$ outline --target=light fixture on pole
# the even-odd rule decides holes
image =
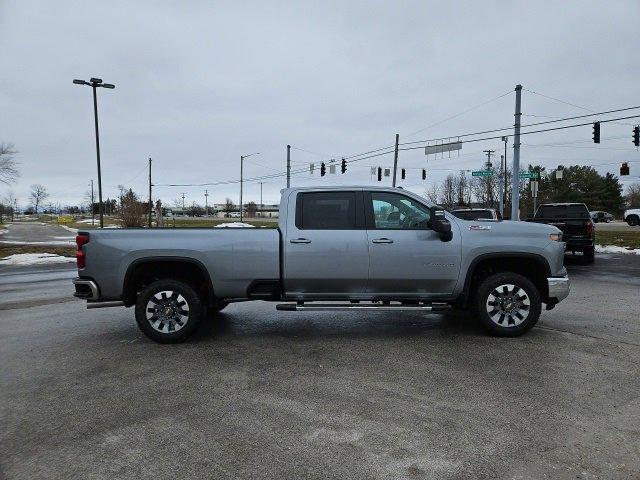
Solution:
[[[93,91],[94,118],[95,124],[96,149],[97,159],[98,181],[99,206],[100,226],[103,229],[103,212],[102,195],[101,172],[100,156],[99,137],[97,102],[96,89],[100,87],[110,89],[114,89],[116,85],[105,83],[103,83],[103,80],[98,78],[90,78],[89,82],[77,79],[72,80],[74,84],[91,86]]]
[[[255,152],[247,155],[241,155],[240,170],[240,203],[239,207],[240,213],[240,222],[244,221],[243,220],[243,163],[244,159],[254,155],[259,155],[259,152]]]

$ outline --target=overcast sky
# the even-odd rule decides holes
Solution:
[[[639,1],[513,2],[342,1],[330,2],[130,2],[0,1],[0,142],[15,143],[22,177],[11,188],[25,207],[30,184],[43,183],[52,194],[51,200],[63,205],[80,203],[96,171],[91,88],[71,84],[74,78],[98,77],[116,85],[116,90],[98,90],[104,195],[114,197],[120,183],[146,196],[147,157],[154,159],[154,183],[208,183],[239,179],[239,155],[260,152],[245,163],[246,178],[284,172],[287,144],[308,151],[291,150],[295,169],[308,169],[308,164],[393,144],[396,132],[403,142],[439,137],[513,125],[514,85],[522,83],[524,123],[615,108],[640,105],[640,5]],[[619,172],[617,162],[640,160],[640,154],[631,145],[631,130],[636,118],[625,125],[603,124],[601,145],[591,144],[591,127],[523,137],[522,161],[551,166],[562,164],[597,164],[599,171]],[[420,193],[447,174],[447,169],[479,169],[485,159],[482,149],[503,150],[500,140],[464,144],[460,157],[429,159],[420,150],[401,152],[399,165],[408,168],[405,187]],[[370,184],[370,166],[391,167],[392,155],[351,163],[346,175],[295,174],[291,185]],[[209,189],[211,203],[231,196],[237,203],[238,184],[205,187],[156,187],[157,194],[169,204],[184,191],[188,202],[204,203],[204,189]],[[276,202],[286,181],[282,177],[264,180],[264,203]],[[259,201],[260,184],[252,182],[245,186],[245,200]],[[422,182],[418,168],[427,167],[430,181]],[[632,177],[640,174],[640,162],[631,164]],[[560,99],[580,108],[537,95]],[[491,100],[468,113],[457,114]],[[0,197],[9,190],[0,184]]]

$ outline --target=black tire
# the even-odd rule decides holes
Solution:
[[[593,264],[595,260],[595,248],[591,247],[586,249],[583,252],[583,260],[585,264]]]
[[[542,305],[540,293],[530,280],[519,274],[508,272],[501,272],[489,276],[481,282],[474,296],[473,307],[479,321],[483,328],[493,335],[508,337],[516,337],[528,332],[537,322],[540,316]],[[489,308],[493,308],[495,313],[490,315]],[[510,290],[509,286],[514,286]],[[502,287],[499,292],[498,287]]]
[[[626,220],[629,226],[637,226],[640,222],[640,218],[636,215],[629,215]]]
[[[135,311],[136,321],[140,330],[149,338],[159,343],[180,343],[187,339],[196,329],[201,320],[203,307],[201,299],[190,285],[181,281],[166,279],[160,279],[145,287],[139,295],[136,302]],[[160,309],[167,308],[165,317],[160,310]],[[153,313],[149,308],[154,308]],[[171,291],[171,295],[165,293]]]

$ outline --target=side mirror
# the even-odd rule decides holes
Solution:
[[[430,222],[431,228],[435,231],[439,233],[440,241],[447,242],[451,240],[453,236],[450,222],[446,219],[444,211],[441,207],[433,206],[430,210],[430,215],[431,217]]]

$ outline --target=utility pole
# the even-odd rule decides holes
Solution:
[[[522,86],[518,84],[515,88],[516,94],[514,133],[514,152],[512,174],[512,201],[511,220],[515,221],[519,220],[519,179],[520,143],[521,111],[521,96]]]
[[[502,176],[499,180],[499,197],[500,195],[499,204],[499,209],[501,216],[504,216],[505,194],[505,184],[503,181],[503,177],[506,178],[505,161],[505,156],[501,155],[500,171]]]
[[[184,216],[185,204],[185,194],[183,191],[182,196],[182,206],[183,214]]]
[[[506,207],[506,202],[508,186],[507,171],[507,150],[508,136],[502,136],[502,140],[504,143],[504,154],[503,158],[504,162],[504,165],[500,164],[503,172],[503,183],[504,185],[502,195],[502,209],[501,213],[504,217],[504,210]]]
[[[151,228],[152,224],[152,212],[153,208],[152,197],[152,175],[151,171],[152,165],[152,160],[150,157],[148,161],[149,163],[149,204],[148,223],[148,227]]]
[[[487,194],[489,202],[489,208],[493,207],[492,177],[486,177],[487,185]],[[490,170],[492,167],[491,159],[491,155],[496,152],[493,150],[484,150],[483,152],[487,154],[486,170]]]
[[[92,225],[93,227],[95,223],[94,208],[94,188],[93,179],[91,179],[91,207],[92,221]]]
[[[260,216],[263,216],[263,182],[260,182]]]
[[[291,146],[287,144],[287,156],[286,173],[286,177],[287,181],[286,184],[287,188],[290,188],[290,154]]]
[[[205,199],[205,217],[208,217],[208,190],[205,190],[205,195],[204,193]]]
[[[398,158],[399,138],[399,134],[396,134],[395,144],[394,157],[394,164],[392,182],[392,187],[396,187],[397,169]]]

